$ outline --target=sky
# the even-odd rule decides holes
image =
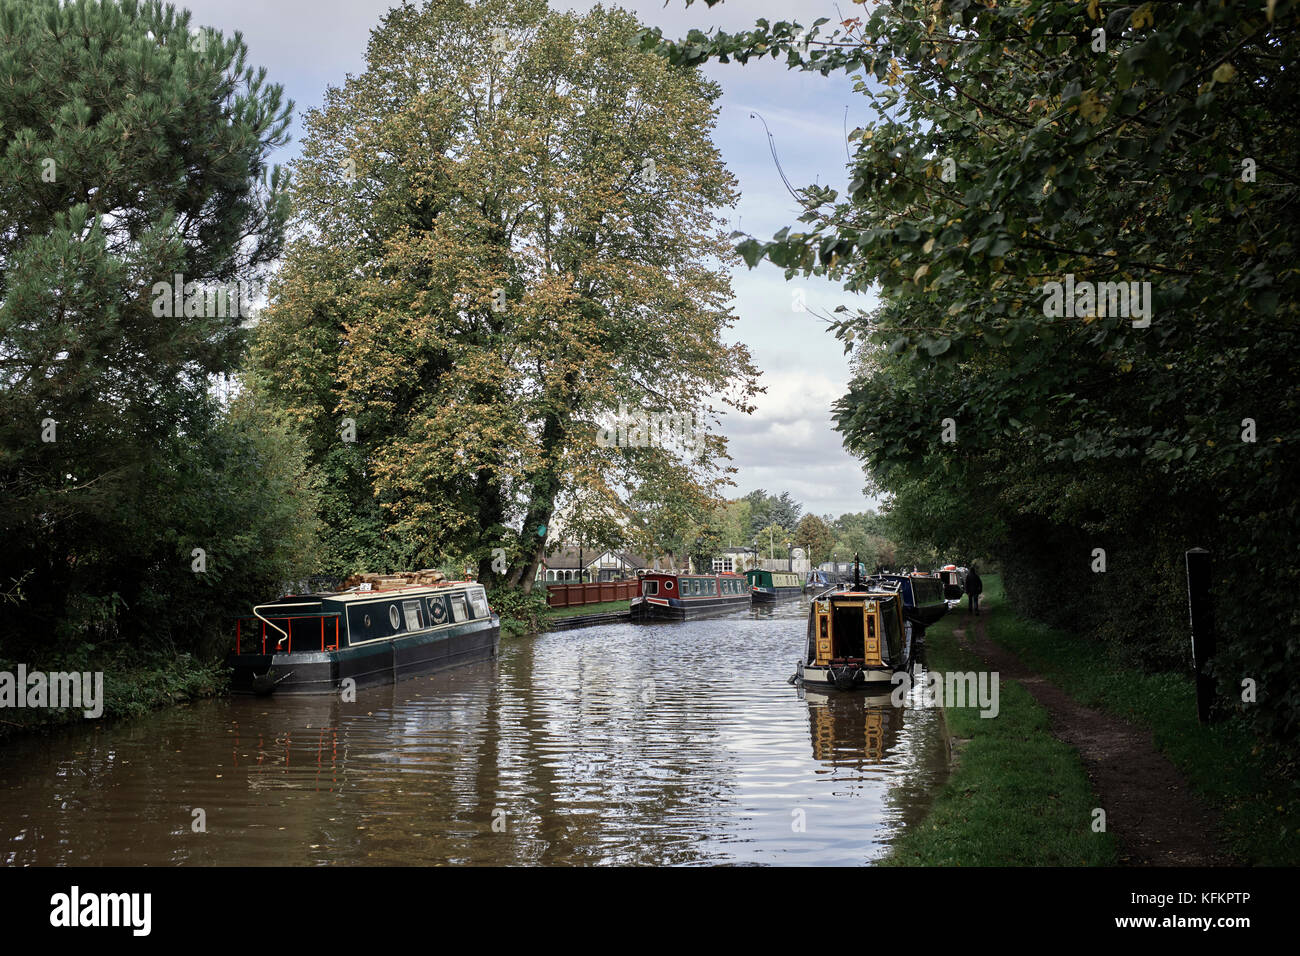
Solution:
[[[800,290],[808,309],[827,315],[838,305],[869,308],[875,303],[816,277],[785,280],[782,270],[762,262],[755,270],[739,264],[733,275],[735,324],[730,339],[747,343],[767,389],[751,416],[729,413],[721,422],[737,472],[729,498],[761,488],[774,495],[787,490],[809,513],[837,515],[879,505],[863,491],[865,480],[860,462],[846,452],[830,421],[830,405],[845,392],[850,371],[841,345],[814,314],[794,310],[794,291]],[[780,180],[758,112],[770,127],[782,167],[793,185],[826,184],[842,189],[847,181],[845,131],[870,121],[870,107],[845,74],[822,75],[787,70],[783,63],[769,59],[744,65],[710,63],[703,69],[723,90],[714,138],[725,163],[738,180],[742,200],[731,214],[733,226],[763,240],[797,221],[798,207]],[[192,25],[243,32],[251,65],[262,66],[296,104],[293,141],[272,160],[285,164],[299,153],[302,114],[322,103],[326,87],[342,85],[347,74],[364,72],[367,35],[395,0],[172,0],[193,13]],[[850,0],[729,0],[710,9],[700,0],[688,7],[683,0],[623,0],[619,4],[670,38],[684,37],[689,29],[748,29],[758,17],[809,24],[822,15],[834,21],[860,12]],[[583,11],[595,5],[594,0],[550,0],[553,8]]]

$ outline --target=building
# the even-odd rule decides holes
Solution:
[[[722,550],[712,561],[712,571],[716,573],[726,572],[741,573],[753,569],[805,573],[811,569],[811,565],[807,558],[803,557],[801,549],[794,549],[795,557],[767,557],[752,548],[731,547]]]
[[[543,559],[538,568],[536,579],[540,582],[547,583],[618,581],[636,577],[636,572],[646,566],[645,560],[629,551],[591,549],[572,547],[561,547]]]

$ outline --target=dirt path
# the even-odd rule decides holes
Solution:
[[[1016,655],[989,640],[985,626],[987,611],[953,628],[959,644],[983,658],[1004,679],[1016,679],[1050,714],[1053,735],[1077,749],[1106,815],[1107,829],[1116,837],[1121,865],[1160,866],[1232,865],[1233,861],[1216,843],[1217,818],[1190,793],[1183,778],[1169,760],[1156,749],[1150,731],[1081,704],[1050,682],[1027,668]]]

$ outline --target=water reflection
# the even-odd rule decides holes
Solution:
[[[861,770],[866,764],[881,764],[897,741],[904,719],[906,707],[895,707],[891,702],[889,693],[871,694],[860,692],[815,691],[808,689],[803,692],[807,702],[813,757],[832,768],[850,768]]]
[[[504,643],[499,661],[359,692],[355,704],[329,698],[231,699],[179,707],[141,720],[10,742],[0,756],[0,860],[10,864],[395,864],[742,863],[861,864],[885,853],[890,839],[923,811],[947,764],[940,719],[927,708],[886,709],[863,695],[803,695],[786,683],[802,644],[805,602],[786,603],[699,622],[608,626]],[[207,832],[196,832],[196,810],[201,810]]]

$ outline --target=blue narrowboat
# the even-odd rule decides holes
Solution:
[[[641,594],[631,601],[631,615],[634,620],[656,619],[679,620],[703,617],[741,609],[751,605],[750,591],[745,577],[731,573],[703,574],[681,574],[671,571],[651,571],[641,577]]]
[[[870,576],[866,581],[876,590],[898,593],[901,597],[904,616],[910,622],[925,628],[945,615],[950,608],[945,600],[943,583],[937,574],[882,574]]]
[[[757,603],[772,602],[783,599],[800,596],[802,592],[798,574],[789,572],[754,569],[745,572],[745,577],[750,589],[753,601]]]
[[[496,657],[499,645],[500,619],[489,607],[483,586],[473,581],[373,588],[368,582],[348,591],[292,595],[253,608],[253,614],[236,621],[236,646],[225,662],[233,670],[232,690],[237,693],[334,693],[350,678],[358,686],[392,682],[404,676],[434,672]]]

